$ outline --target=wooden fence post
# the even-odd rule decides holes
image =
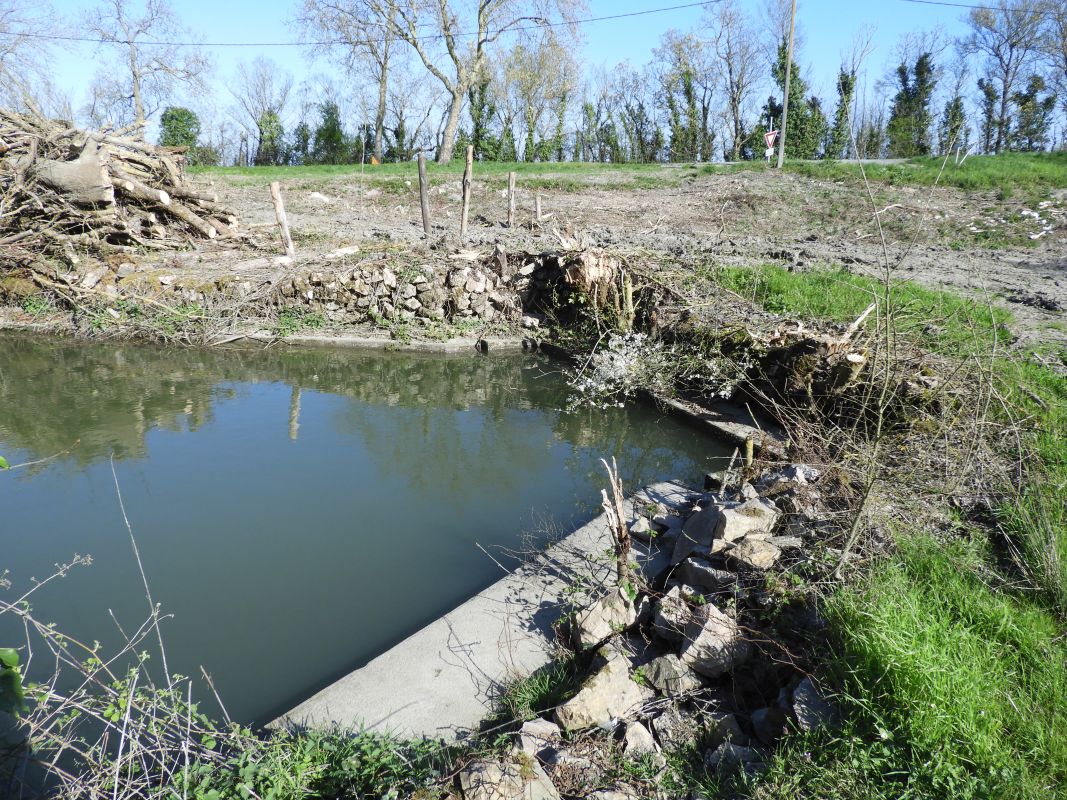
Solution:
[[[542,221],[541,196],[539,192],[535,194],[535,220],[539,225]]]
[[[290,233],[279,182],[272,182],[270,185],[270,193],[273,201],[277,222],[280,229],[282,238],[286,253],[289,258],[295,258],[295,250]]]
[[[420,189],[420,198],[423,227],[425,236],[429,237],[431,233],[431,228],[428,189],[428,182],[426,172],[425,156],[423,152],[419,152],[418,157],[418,173]]]
[[[466,152],[466,162],[462,187],[462,207],[460,225],[460,239],[463,240],[466,235],[469,209],[471,197],[472,172],[473,164],[473,146],[468,144]]]

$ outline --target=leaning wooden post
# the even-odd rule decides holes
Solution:
[[[515,227],[516,199],[516,172],[510,171],[508,174],[508,218],[507,223],[509,228]]]
[[[273,202],[277,220],[287,255],[290,259],[295,257],[295,250],[290,233],[279,183],[273,181],[270,185],[270,191]]]
[[[744,444],[744,461],[745,467],[752,467],[754,456],[754,441],[752,437],[746,437]]]
[[[468,144],[466,152],[466,162],[462,186],[462,207],[460,225],[460,236],[461,240],[465,238],[467,229],[468,214],[470,205],[473,161],[473,146]]]
[[[423,152],[419,152],[418,157],[418,171],[420,191],[420,201],[424,233],[428,238],[431,232],[430,211],[429,207],[428,184],[426,169],[425,156]]]

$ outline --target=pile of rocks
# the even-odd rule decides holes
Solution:
[[[547,717],[528,721],[519,729],[512,759],[502,762],[478,761],[462,773],[460,783],[467,800],[576,796],[607,800],[643,796],[635,786],[606,782],[605,752],[649,759],[660,771],[668,769],[664,752],[686,747],[702,752],[705,769],[726,773],[759,770],[776,742],[790,730],[808,730],[836,722],[837,712],[815,680],[794,664],[786,664],[768,634],[758,629],[768,571],[804,560],[822,521],[817,470],[794,464],[731,490],[723,487],[724,475],[708,476],[712,492],[693,496],[691,506],[680,510],[652,507],[630,524],[631,535],[658,543],[670,564],[641,592],[628,585],[614,588],[572,614],[563,629],[571,647],[591,655],[589,671],[577,692]],[[586,745],[592,731],[602,739],[601,757]]]

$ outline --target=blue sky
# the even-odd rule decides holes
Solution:
[[[903,34],[941,27],[950,37],[962,34],[964,9],[891,0],[798,0],[798,24],[805,40],[797,62],[829,106],[833,100],[833,82],[843,54],[851,50],[855,34],[865,27],[872,29],[874,47],[865,64],[870,85],[890,69],[894,50]],[[184,24],[208,42],[294,42],[299,34],[291,20],[297,0],[228,0],[171,0]],[[686,31],[700,22],[701,9],[691,8],[584,25],[583,59],[586,65],[611,67],[626,60],[636,67],[648,61],[662,34],[671,27]],[[231,47],[210,49],[216,66],[215,85],[224,87],[238,63],[263,54],[295,74],[297,82],[325,66],[311,67],[300,47]],[[93,45],[65,44],[55,52],[53,68],[57,83],[71,94],[76,106],[80,106],[95,68]],[[682,4],[686,0],[635,0],[631,2],[588,0],[588,10],[583,16],[594,17]],[[70,22],[92,4],[82,0],[54,0],[61,19]],[[742,6],[755,20],[763,20],[763,0],[740,0]],[[222,89],[219,102],[226,104],[230,101]]]

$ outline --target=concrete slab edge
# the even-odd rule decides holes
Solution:
[[[270,726],[329,727],[387,732],[406,737],[460,740],[469,736],[490,713],[501,688],[514,679],[524,677],[549,664],[557,654],[553,626],[568,606],[576,577],[583,576],[594,586],[614,585],[614,563],[610,555],[612,539],[603,513],[524,565],[366,664],[331,684],[272,722]],[[676,509],[696,493],[680,483],[663,482],[638,491],[627,500],[629,514],[651,501]],[[634,554],[644,573],[651,578],[669,567],[670,552],[661,552],[658,546],[634,542]]]

